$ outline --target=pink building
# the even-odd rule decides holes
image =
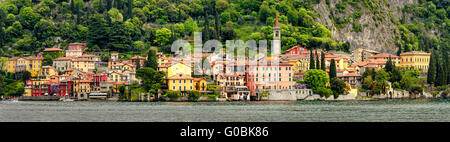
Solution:
[[[286,63],[281,63],[277,65],[272,65],[269,60],[267,64],[261,64],[261,62],[256,65],[248,65],[247,68],[248,69],[246,73],[246,86],[249,88],[251,95],[255,95],[255,91],[258,90],[264,89],[269,90],[277,90],[292,89],[294,84],[293,78],[294,72],[292,68],[293,65]]]

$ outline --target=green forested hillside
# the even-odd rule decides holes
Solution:
[[[348,41],[340,41],[334,40],[331,30],[317,21],[320,17],[315,6],[324,1],[330,4],[329,0],[175,0],[3,0],[0,4],[0,48],[0,55],[6,57],[33,54],[46,48],[55,46],[65,48],[68,43],[73,42],[88,41],[88,51],[118,51],[123,52],[134,51],[138,52],[146,50],[151,46],[156,46],[162,51],[167,52],[172,42],[177,39],[192,39],[192,33],[196,31],[203,31],[203,39],[217,39],[221,40],[238,39],[246,40],[251,39],[265,39],[270,40],[272,36],[272,28],[275,17],[278,13],[282,35],[283,50],[298,45],[314,48],[334,49],[347,51],[351,48]],[[414,50],[427,49],[433,47],[448,47],[449,11],[448,0],[438,0],[428,1],[422,0],[413,5],[407,6],[402,10],[413,14],[410,20],[406,19],[392,19],[398,26],[398,41],[392,44],[405,50]],[[355,2],[363,6],[372,8],[374,12],[380,12],[371,1],[363,0],[342,0],[332,6],[344,10],[347,5],[354,6]],[[355,22],[353,26],[356,32],[365,27]],[[345,23],[345,19],[332,18],[335,23]],[[358,13],[346,17],[358,17]]]

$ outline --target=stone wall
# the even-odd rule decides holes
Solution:
[[[286,101],[305,100],[334,100],[338,101],[345,100],[355,100],[356,96],[354,94],[340,95],[336,100],[333,96],[327,97],[329,98],[321,97],[317,94],[313,94],[313,91],[310,89],[295,89],[293,90],[261,90],[258,92],[268,91],[267,97],[262,97],[262,100],[275,101]]]
[[[281,101],[291,101],[300,100],[305,98],[311,95],[313,95],[313,93],[311,89],[292,89],[290,90],[257,90],[257,93],[260,94],[263,92],[268,92],[267,97],[262,97],[261,100]]]

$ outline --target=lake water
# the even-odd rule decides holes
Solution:
[[[71,122],[86,121],[134,121],[157,122],[161,121],[168,122],[176,121],[187,122],[207,122],[211,121],[230,122],[275,122],[334,121],[344,122],[363,121],[450,121],[450,100],[440,99],[434,99],[430,100],[391,100],[369,101],[355,101],[335,102],[313,101],[281,102],[182,102],[178,103],[170,102],[35,102],[31,101],[11,102],[0,102],[0,121],[6,122],[13,121],[67,121]]]

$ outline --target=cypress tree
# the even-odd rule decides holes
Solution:
[[[310,69],[315,69],[315,67],[314,54],[312,52],[312,50],[310,50]]]
[[[321,69],[319,59],[319,57],[317,53],[317,49],[315,52],[315,57],[316,61],[315,66],[316,64],[316,69]]]
[[[105,11],[109,11],[112,7],[112,0],[106,0],[107,2],[107,8],[106,6],[107,10]]]
[[[433,84],[435,83],[436,75],[436,62],[437,62],[435,57],[436,55],[435,56],[435,51],[433,50],[431,55],[430,58],[429,66],[427,76],[427,83],[429,84]]]
[[[337,73],[336,69],[335,60],[333,59],[331,59],[330,68],[329,77],[330,79],[336,77],[337,77]]]
[[[438,70],[437,77],[437,86],[440,86],[447,85],[447,70],[446,72],[447,66],[447,61],[445,61],[445,56],[446,56],[444,52],[445,52],[445,51],[441,54],[443,54],[444,60],[440,65],[438,63],[438,68],[437,72]]]
[[[397,52],[397,56],[401,56],[400,55],[402,52],[401,47],[399,47]]]
[[[392,66],[392,61],[390,55],[387,62],[386,61],[385,70],[387,72],[392,72],[393,67]]]
[[[323,51],[321,53],[321,69],[324,71],[326,71],[325,59],[325,55]]]
[[[103,0],[100,0],[99,3],[99,13],[103,13],[104,11],[104,9]]]
[[[448,51],[445,51],[443,52],[444,56],[445,67],[444,71],[446,71],[447,76],[446,85],[449,84],[450,84],[450,62],[448,58]]]
[[[146,67],[150,67],[154,69],[155,70],[157,70],[158,65],[157,60],[156,51],[152,49],[150,49],[148,53],[148,57],[147,61],[145,65]]]
[[[445,79],[446,81],[446,75],[444,69],[444,67],[443,66],[438,64],[437,69],[437,75],[436,82],[436,86],[441,86],[446,84]]]
[[[133,0],[128,0],[127,13],[127,17],[128,19],[132,19],[133,17],[132,11],[133,7]]]

